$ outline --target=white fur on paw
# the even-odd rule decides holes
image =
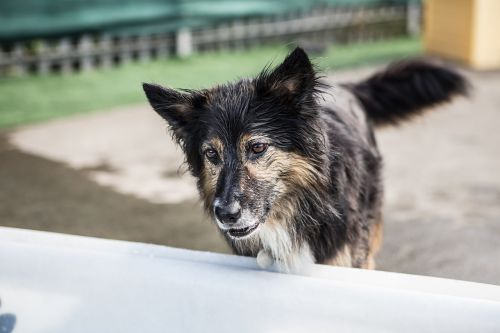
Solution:
[[[274,262],[274,260],[268,251],[264,250],[260,250],[258,253],[257,258],[256,258],[258,266],[263,269],[266,269],[272,266]]]

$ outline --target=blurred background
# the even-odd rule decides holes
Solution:
[[[379,144],[385,159],[385,225],[384,244],[377,260],[377,269],[500,284],[500,70],[500,0],[427,0],[423,2],[400,0],[142,0],[1,0],[0,5],[0,225],[5,226],[152,243],[207,251],[230,252],[215,227],[203,213],[193,179],[186,173],[182,155],[172,142],[161,119],[150,110],[142,93],[141,82],[154,82],[178,88],[198,88],[255,74],[267,64],[278,63],[295,44],[304,47],[332,84],[362,79],[393,60],[411,57],[433,57],[457,67],[469,78],[474,88],[471,98],[458,100],[399,128],[386,128],[378,131]]]

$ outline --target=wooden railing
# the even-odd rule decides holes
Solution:
[[[147,61],[152,58],[163,58],[171,56],[185,57],[197,52],[225,49],[236,49],[279,42],[292,42],[312,45],[318,47],[335,43],[347,43],[357,41],[369,41],[417,33],[419,28],[420,16],[419,7],[393,6],[383,7],[328,7],[316,8],[310,11],[290,14],[286,16],[236,20],[216,26],[192,29],[185,28],[176,32],[143,36],[82,35],[76,38],[65,37],[57,39],[24,41],[0,46],[0,76],[16,76],[30,73],[45,74],[51,72],[69,73],[75,71],[87,71],[96,67],[106,68],[131,61]]]

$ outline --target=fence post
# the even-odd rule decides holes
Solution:
[[[71,43],[69,39],[67,38],[63,38],[59,40],[57,47],[58,60],[59,60],[61,68],[61,73],[63,74],[67,74],[72,72],[73,70],[72,66],[71,49]]]
[[[101,35],[98,39],[98,47],[99,61],[100,67],[105,69],[111,67],[113,63],[112,54],[112,41],[111,37],[107,34],[103,34],[105,35]]]
[[[157,52],[156,55],[157,58],[162,59],[168,57],[169,53],[169,42],[168,37],[170,37],[166,34],[162,34],[160,35],[159,35],[156,41]]]
[[[21,43],[16,43],[12,52],[11,55],[13,57],[14,63],[15,64],[13,69],[14,71],[14,75],[18,75],[21,76],[26,74],[27,70],[25,55],[25,50],[26,52],[25,46]]]
[[[87,35],[83,35],[78,42],[77,50],[80,63],[80,71],[88,71],[92,70],[93,66],[92,51],[93,46],[91,38]]]
[[[50,49],[47,42],[45,40],[41,40],[36,43],[35,52],[36,69],[38,74],[41,75],[45,75],[49,73],[50,67],[51,50]]]
[[[244,31],[243,26],[241,22],[242,21],[238,19],[234,21],[233,21],[231,25],[230,26],[230,39],[232,40],[233,46],[236,49],[241,49],[243,46],[242,40],[244,35]]]
[[[139,49],[139,55],[138,53],[139,62],[146,62],[150,60],[151,56],[151,51],[152,45],[150,37],[140,35],[137,40],[137,44]]]
[[[131,48],[132,38],[127,36],[121,36],[119,39],[118,44],[119,56],[120,60],[120,64],[124,64],[130,62],[132,59],[132,52]]]
[[[177,56],[182,58],[190,56],[193,52],[193,46],[192,33],[190,29],[186,28],[181,28],[183,29],[178,30],[176,34],[176,52]]]
[[[411,36],[415,36],[420,34],[421,30],[421,4],[416,1],[409,0],[407,7],[407,23],[406,27],[407,33]]]

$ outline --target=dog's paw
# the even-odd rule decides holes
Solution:
[[[271,267],[274,263],[274,260],[269,252],[265,250],[260,250],[257,255],[257,258],[256,258],[258,266],[263,269],[267,269]]]

